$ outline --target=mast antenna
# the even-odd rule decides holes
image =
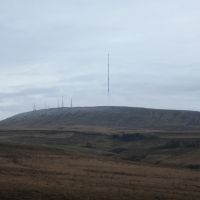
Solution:
[[[108,60],[108,97],[110,94],[110,55],[108,52],[108,58],[107,56]]]
[[[73,105],[73,100],[71,96],[71,104],[70,106],[72,109]]]
[[[63,97],[62,95],[62,101],[61,106],[63,109],[64,105],[64,102]]]
[[[36,104],[34,103],[33,107],[33,111],[36,111]]]

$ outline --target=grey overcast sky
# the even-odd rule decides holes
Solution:
[[[86,106],[111,105],[132,106],[173,109],[200,110],[200,0],[194,0],[70,0],[0,0],[0,119],[22,112],[31,110],[35,101],[37,108],[55,107],[59,98],[63,95],[67,107],[70,101],[70,96],[73,96],[75,106]],[[106,56],[109,51],[111,55],[111,95],[109,104],[107,97],[107,60]]]

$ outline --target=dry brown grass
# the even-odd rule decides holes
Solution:
[[[185,170],[154,166],[122,161],[117,159],[111,159],[103,157],[92,156],[88,156],[77,154],[67,154],[60,151],[43,149],[44,148],[25,148],[8,146],[0,146],[0,200],[22,200],[29,199],[40,200],[53,199],[57,200],[66,199],[82,199],[107,200],[111,199],[116,200],[130,199],[153,200],[164,200],[168,199],[173,200],[200,200],[200,173],[195,171]]]

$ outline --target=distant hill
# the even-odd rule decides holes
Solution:
[[[156,130],[200,130],[200,112],[190,111],[169,110],[153,109],[142,108],[126,107],[76,107],[74,108],[57,108],[47,109],[23,113],[4,120],[0,122],[0,128],[3,129],[64,129],[70,126],[87,126],[119,128],[141,129]]]

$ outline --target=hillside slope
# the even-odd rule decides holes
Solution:
[[[142,108],[126,107],[78,107],[74,108],[55,108],[35,111],[19,114],[12,117],[4,120],[0,122],[0,128],[3,129],[57,129],[64,129],[70,126],[91,126],[100,127],[123,128],[137,129],[160,130],[200,130],[200,112],[190,111],[167,110],[151,109]]]

